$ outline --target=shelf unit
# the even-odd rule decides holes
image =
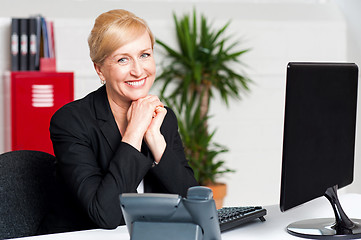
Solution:
[[[50,120],[55,111],[67,103],[74,100],[74,74],[71,72],[52,72],[30,71],[21,71],[17,72],[6,72],[4,80],[5,126],[5,151],[24,150],[37,150],[47,152],[53,155],[53,150],[49,132]]]

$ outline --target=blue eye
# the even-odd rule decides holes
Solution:
[[[150,54],[148,53],[143,53],[141,56],[141,58],[146,58],[150,56]]]
[[[118,63],[126,63],[127,61],[127,59],[125,58],[120,58],[118,61]]]

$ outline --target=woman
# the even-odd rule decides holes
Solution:
[[[147,94],[155,79],[155,64],[153,56],[154,37],[147,25],[144,21],[128,11],[122,10],[113,10],[102,14],[97,18],[88,40],[90,51],[90,55],[97,73],[104,85],[84,98],[66,105],[56,112],[52,118],[50,128],[51,138],[58,163],[58,174],[67,189],[85,215],[75,219],[76,230],[98,227],[103,228],[114,228],[125,223],[122,214],[119,204],[119,194],[140,191],[178,194],[185,196],[188,188],[197,185],[196,181],[185,157],[177,126],[177,120],[171,109],[165,107],[158,97]],[[144,179],[144,189],[142,183]]]

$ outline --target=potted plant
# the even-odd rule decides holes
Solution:
[[[179,131],[184,145],[185,153],[200,185],[204,185],[212,188],[217,207],[221,208],[222,200],[217,200],[217,192],[215,188],[219,187],[223,188],[222,192],[226,194],[226,186],[217,182],[218,177],[233,170],[224,166],[224,161],[219,159],[219,154],[227,152],[227,148],[212,141],[216,130],[210,130],[208,124],[210,102],[217,90],[227,106],[229,97],[240,99],[240,91],[248,91],[250,79],[231,69],[230,64],[241,64],[239,57],[249,50],[234,51],[234,48],[240,44],[236,41],[229,44],[230,37],[225,36],[225,31],[231,22],[229,22],[219,29],[212,29],[205,16],[201,15],[199,27],[195,9],[192,18],[187,14],[179,19],[173,14],[179,50],[175,50],[160,40],[156,41],[165,51],[165,57],[160,74],[157,78],[156,84],[162,83],[160,95],[163,101],[174,110],[178,117]]]

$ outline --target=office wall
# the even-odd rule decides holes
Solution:
[[[345,17],[348,29],[347,34],[347,59],[348,61],[357,63],[359,67],[359,75],[361,76],[360,70],[361,66],[361,33],[360,29],[361,23],[361,15],[359,14],[361,9],[361,1],[355,0],[350,0],[346,1],[340,0],[334,0]],[[347,189],[348,192],[361,192],[361,152],[358,150],[361,149],[361,125],[360,127],[361,119],[360,111],[361,107],[360,101],[361,89],[360,82],[359,84],[359,90],[358,119],[357,131],[356,136],[356,156],[355,167],[354,182]]]
[[[58,71],[75,71],[75,97],[80,98],[101,85],[96,75],[88,56],[88,50],[86,40],[95,18],[100,13],[113,8],[124,8],[132,11],[147,20],[156,37],[175,46],[172,12],[179,14],[191,12],[194,6],[209,18],[214,20],[214,26],[220,26],[233,19],[228,31],[241,41],[240,49],[252,48],[241,60],[247,65],[246,72],[253,81],[250,92],[242,96],[242,101],[231,101],[228,109],[216,96],[211,106],[212,117],[210,123],[211,128],[217,128],[215,141],[228,147],[230,151],[222,156],[228,167],[235,169],[237,173],[232,173],[220,179],[228,183],[229,189],[226,201],[226,205],[236,205],[259,204],[264,205],[278,203],[279,198],[282,146],[284,99],[286,64],[291,61],[348,61],[348,47],[347,23],[338,7],[333,1],[303,0],[284,1],[278,0],[248,1],[222,0],[205,1],[199,0],[160,0],[156,1],[144,0],[127,1],[117,0],[80,0],[46,1],[6,0],[7,4],[0,9],[0,68],[1,73],[9,69],[8,30],[10,16],[26,16],[39,12],[55,22],[57,59]],[[158,63],[163,60],[160,49],[156,45],[156,59]],[[0,111],[3,111],[3,102],[0,102]],[[0,143],[0,152],[3,145],[3,139]],[[156,85],[152,93],[158,92]],[[0,130],[1,136],[4,130],[1,126]]]

